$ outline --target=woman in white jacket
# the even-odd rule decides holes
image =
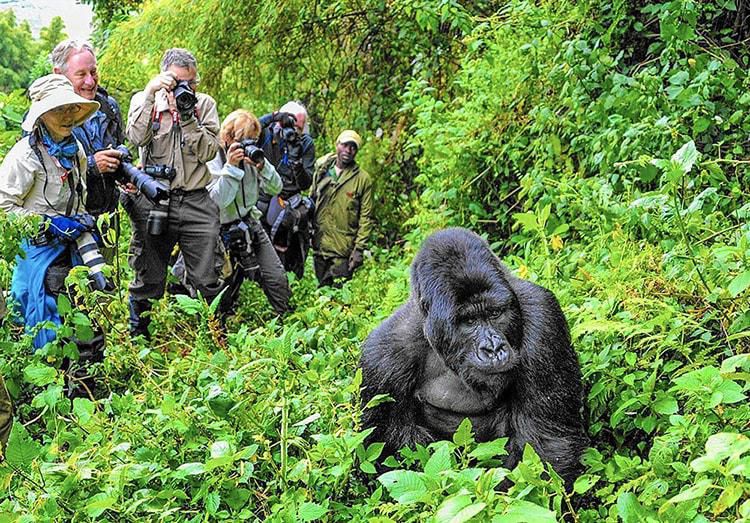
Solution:
[[[222,123],[219,136],[222,146],[216,158],[208,163],[213,179],[207,188],[210,196],[220,207],[221,237],[232,261],[233,271],[223,295],[220,310],[226,313],[233,311],[242,282],[246,279],[253,279],[259,283],[276,313],[282,315],[288,311],[291,292],[286,274],[273,246],[259,221],[261,213],[255,206],[260,188],[269,195],[277,195],[282,189],[282,181],[272,164],[256,152],[254,142],[260,134],[260,123],[254,115],[247,111],[240,109],[229,114]]]

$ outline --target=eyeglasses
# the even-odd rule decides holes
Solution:
[[[74,114],[80,111],[82,105],[75,103],[77,104],[69,104],[54,108],[48,111],[57,115],[70,114]]]

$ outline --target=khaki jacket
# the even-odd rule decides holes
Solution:
[[[128,116],[126,135],[131,142],[138,146],[143,164],[164,164],[176,167],[177,174],[171,183],[171,189],[193,190],[205,188],[212,177],[206,164],[216,156],[219,148],[219,120],[216,103],[212,97],[203,93],[197,93],[197,117],[185,122],[180,122],[174,133],[171,132],[173,126],[170,111],[162,111],[158,129],[154,132],[153,125],[155,95],[141,91],[132,97]]]
[[[317,256],[347,258],[355,248],[362,251],[367,247],[370,234],[372,230],[372,182],[370,176],[357,165],[342,171],[337,182],[328,172],[334,171],[335,153],[330,153],[317,161],[311,192],[316,205],[315,218],[315,232],[312,245]]]
[[[73,193],[71,215],[84,212],[84,204],[86,195],[85,178],[81,173],[86,173],[87,165],[86,154],[79,142],[78,164],[68,173],[49,155],[45,146],[39,142],[37,147],[44,162],[44,167],[30,144],[31,136],[26,136],[14,145],[0,165],[0,208],[6,212],[27,215],[42,215],[65,214],[68,203]]]

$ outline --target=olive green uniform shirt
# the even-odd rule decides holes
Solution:
[[[317,160],[311,192],[316,204],[315,219],[315,232],[312,245],[317,256],[347,258],[355,248],[360,251],[366,249],[372,228],[372,182],[369,174],[359,168],[357,164],[341,171],[337,178],[334,168],[336,157],[335,153],[330,153]]]

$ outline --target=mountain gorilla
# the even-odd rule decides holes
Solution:
[[[363,405],[378,394],[389,394],[394,400],[363,410],[363,426],[376,428],[368,440],[385,442],[387,455],[403,448],[450,437],[464,418],[470,418],[478,442],[509,437],[505,466],[512,469],[521,459],[525,443],[530,443],[544,460],[550,463],[569,485],[580,472],[579,459],[588,442],[584,420],[580,370],[570,342],[566,320],[554,295],[540,286],[514,277],[478,235],[458,227],[437,232],[427,239],[412,264],[410,299],[370,334],[364,343],[361,364],[363,371]]]

